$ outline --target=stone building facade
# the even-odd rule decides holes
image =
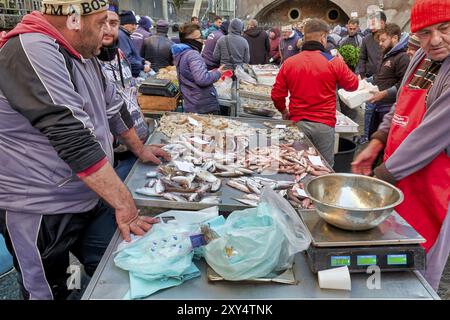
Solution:
[[[340,24],[341,25],[346,23],[353,12],[357,12],[359,18],[362,26],[366,24],[366,18],[367,7],[371,5],[381,5],[386,14],[389,21],[397,23],[404,30],[409,32],[410,22],[410,12],[412,4],[414,0],[274,0],[238,0],[236,3],[236,13],[237,17],[242,19],[255,18],[265,24],[270,25],[282,25],[303,20],[304,18],[313,17],[322,18],[332,25]]]

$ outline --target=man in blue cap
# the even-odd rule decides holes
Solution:
[[[136,31],[137,27],[136,28],[137,23],[136,18],[132,11],[124,11],[119,14],[120,19],[119,42],[120,49],[125,53],[126,59],[130,62],[132,70],[132,74],[134,78],[141,77],[146,78],[146,76],[151,70],[151,63],[142,58],[137,50],[134,45],[131,38],[131,34]]]

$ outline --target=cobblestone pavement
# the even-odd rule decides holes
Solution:
[[[16,300],[21,299],[16,279],[17,274],[14,270],[13,272],[1,278],[0,279],[0,300]],[[445,268],[438,293],[441,299],[450,300],[450,258]],[[361,108],[358,112],[357,122],[360,126],[360,134],[362,133],[363,127],[363,112]],[[358,146],[357,152],[361,151],[365,147],[364,146]],[[347,138],[351,138],[351,136],[347,136]]]

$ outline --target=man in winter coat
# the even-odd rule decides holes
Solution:
[[[342,38],[338,43],[339,47],[342,47],[346,45],[351,45],[355,47],[360,48],[362,45],[363,37],[360,33],[359,24],[359,20],[357,19],[350,19],[346,27],[347,29],[348,35]]]
[[[148,18],[144,16],[142,17],[141,17],[138,23],[138,27],[136,31],[132,33],[131,38],[135,47],[137,52],[140,53],[143,45],[144,41],[152,35],[150,31],[152,27],[152,23],[149,18]]]
[[[220,109],[218,99],[217,92],[213,84],[219,80],[223,73],[223,67],[209,72],[205,63],[200,53],[203,47],[203,41],[200,28],[197,24],[184,24],[180,30],[180,44],[177,44],[172,47],[172,52],[177,70],[180,88],[184,101],[184,108],[185,112],[216,114],[219,114]]]
[[[269,58],[270,46],[269,37],[266,31],[259,27],[257,20],[253,19],[249,21],[248,28],[244,33],[244,37],[247,41],[249,45],[250,53],[250,60],[249,64],[254,65],[266,64],[269,62]]]
[[[203,35],[204,39],[207,39],[211,33],[212,33],[219,30],[222,23],[222,18],[218,16],[216,16],[212,25],[207,29],[205,31]]]
[[[104,33],[101,51],[97,57],[102,67],[103,72],[109,81],[115,85],[116,90],[126,103],[128,111],[134,123],[134,127],[141,141],[145,143],[149,136],[150,132],[137,100],[138,87],[136,79],[132,77],[131,67],[118,45],[119,17],[117,13],[112,11],[108,11],[108,17]],[[114,156],[115,164],[115,170],[120,178],[124,181],[137,159],[133,153],[120,141],[120,137],[115,137],[115,152]]]
[[[249,63],[250,59],[250,55],[248,42],[241,36],[244,26],[242,21],[238,19],[233,19],[230,24],[229,31],[228,35],[221,37],[218,41],[216,47],[214,51],[213,56],[216,61],[220,61],[220,65],[224,65],[228,69],[233,69],[240,65],[244,64]]]
[[[407,54],[408,35],[406,33],[402,38],[401,30],[399,26],[395,24],[387,24],[385,28],[377,33],[376,38],[379,42],[384,54],[378,72],[374,75],[373,82],[378,87],[380,91],[376,93],[369,101],[373,106],[374,111],[371,117],[369,131],[369,137],[377,130],[382,121],[384,115],[390,111],[392,105],[395,103],[398,91],[409,64],[410,60]]]
[[[282,38],[280,42],[281,63],[283,63],[289,58],[299,53],[301,48],[302,42],[302,38],[291,28],[293,27],[289,25],[282,27]]]
[[[131,34],[136,31],[136,27],[137,23],[134,14],[130,11],[125,11],[119,14],[121,24],[119,32],[119,44],[120,48],[124,53],[127,60],[131,63],[133,77],[138,78],[141,74],[142,71],[145,74],[149,73],[151,69],[150,62],[146,61],[140,55],[140,54],[135,47],[131,38]]]
[[[364,37],[361,47],[360,54],[358,69],[358,74],[363,78],[367,78],[373,76],[378,70],[379,64],[381,60],[382,56],[382,51],[377,40],[376,42],[375,35],[379,30],[384,29],[387,19],[385,13],[381,11],[378,13],[379,17],[371,18],[375,20],[379,20],[371,24],[371,28],[370,29],[371,33]]]
[[[206,40],[204,48],[202,52],[202,56],[204,59],[209,70],[211,70],[219,67],[220,63],[214,59],[214,51],[216,46],[219,39],[228,34],[229,25],[230,25],[229,21],[224,21],[221,25],[219,30],[214,32],[209,35],[207,40]]]
[[[174,44],[168,37],[169,25],[167,21],[163,20],[159,20],[156,25],[156,29],[157,33],[145,40],[142,49],[141,54],[145,59],[151,63],[152,68],[156,73],[160,69],[168,66],[173,65],[172,57],[171,48]]]
[[[396,102],[384,119],[377,132],[372,135],[370,143],[358,156],[352,165],[353,173],[370,175],[374,172],[376,177],[395,185],[403,192],[404,201],[395,209],[415,230],[425,238],[426,242],[422,244],[426,252],[426,269],[423,274],[425,278],[434,290],[438,289],[442,274],[449,257],[450,245],[450,136],[449,128],[450,104],[450,2],[446,0],[415,0],[411,12],[411,31],[415,33],[419,39],[421,48],[414,56],[403,79]],[[385,149],[384,162],[373,171],[373,165],[381,149]]]
[[[278,65],[280,64],[281,57],[279,45],[280,45],[281,36],[281,32],[279,28],[275,27],[271,29],[270,28],[269,35],[270,47],[269,58],[270,58],[269,62]]]
[[[338,86],[348,91],[355,91],[358,87],[358,78],[347,66],[341,57],[334,57],[325,51],[329,27],[323,20],[313,19],[306,23],[304,28],[305,36],[305,42],[302,48],[302,52],[290,58],[284,62],[277,77],[276,82],[272,90],[272,99],[276,108],[283,114],[283,118],[294,121],[299,127],[311,140],[328,163],[333,167],[334,161],[334,148],[336,117],[336,87]],[[290,95],[289,107],[286,107],[286,99]]]

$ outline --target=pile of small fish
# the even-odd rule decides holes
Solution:
[[[180,170],[175,164],[171,163],[167,165],[159,167],[159,172],[151,172],[147,173],[147,178],[151,178],[144,187],[136,190],[136,193],[148,196],[157,197],[161,197],[169,201],[184,202],[194,202],[216,204],[220,203],[220,196],[210,196],[209,194],[218,192],[223,182],[204,167],[196,167],[192,166],[192,171],[190,172]]]
[[[273,102],[269,101],[265,101],[253,99],[248,99],[242,98],[241,101],[241,105],[244,112],[261,116],[276,118],[281,119],[281,113],[274,107]]]
[[[196,114],[189,114],[176,113],[172,114],[165,114],[159,121],[159,125],[158,130],[170,138],[174,138],[187,133],[191,134],[196,132],[204,133],[213,136],[219,134],[234,133],[234,135],[247,134],[250,132],[255,131],[248,124],[222,117],[216,117],[211,115],[205,116],[200,116]]]
[[[294,125],[281,125],[274,123],[268,122],[264,122],[264,125],[272,130],[277,130],[281,136],[281,140],[283,140],[289,143],[291,143],[295,141],[301,141],[305,137],[304,133],[299,130],[299,128]]]
[[[245,82],[241,82],[240,85],[240,90],[244,92],[252,93],[254,94],[255,93],[261,95],[263,95],[269,97],[271,96],[271,92],[272,88],[271,86],[263,85],[257,85]]]
[[[311,162],[310,157],[318,156],[318,154],[314,148],[310,148],[306,150],[297,151],[293,146],[293,144],[285,144],[283,145],[275,145],[268,147],[252,149],[248,151],[248,156],[247,161],[249,169],[261,173],[266,170],[271,172],[292,174],[299,176],[298,180],[302,180],[306,175],[310,174],[314,176],[319,176],[331,173],[330,169],[324,166],[315,165]]]
[[[257,206],[260,200],[260,196],[264,187],[269,187],[278,192],[283,197],[287,198],[290,203],[295,207],[306,209],[312,209],[314,208],[310,199],[309,199],[304,191],[304,187],[302,183],[293,181],[281,181],[260,177],[243,177],[239,178],[231,179],[226,183],[229,186],[246,194],[242,196],[233,199],[244,204],[251,206]]]

